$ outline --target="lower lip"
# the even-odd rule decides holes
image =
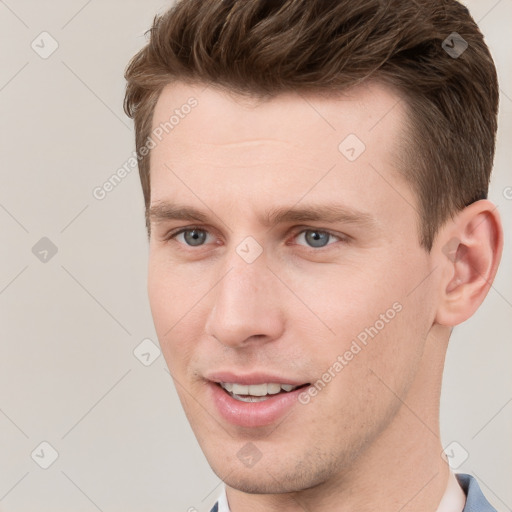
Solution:
[[[305,386],[289,392],[282,392],[271,397],[263,401],[255,402],[245,402],[237,400],[232,397],[219,385],[210,381],[208,384],[215,405],[221,416],[228,422],[235,425],[245,427],[259,427],[269,425],[275,422],[279,419],[297,403],[299,394],[304,391]]]

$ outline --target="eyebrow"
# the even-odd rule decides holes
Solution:
[[[333,204],[310,205],[274,208],[258,218],[263,226],[270,227],[281,223],[294,222],[306,222],[317,221],[331,223],[340,222],[363,226],[370,228],[376,226],[376,221],[373,216],[365,212],[359,211],[335,203]],[[171,203],[167,201],[162,201],[150,206],[148,217],[151,222],[158,223],[173,220],[195,221],[205,223],[210,219],[208,214],[193,207]]]

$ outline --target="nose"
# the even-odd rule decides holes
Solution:
[[[225,262],[225,272],[224,276],[212,291],[210,299],[212,304],[205,327],[206,334],[215,338],[225,346],[237,348],[249,345],[266,343],[279,338],[284,330],[284,322],[282,306],[279,302],[280,293],[278,280],[268,268],[263,254],[255,261],[249,264],[234,251]]]

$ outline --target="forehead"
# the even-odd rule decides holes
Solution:
[[[176,143],[186,143],[191,145],[195,143],[226,144],[271,137],[282,140],[311,140],[317,144],[321,141],[329,142],[338,140],[345,132],[356,133],[363,140],[370,140],[372,131],[376,136],[386,133],[391,135],[400,128],[402,118],[405,114],[405,103],[396,91],[382,84],[369,82],[348,90],[330,94],[290,92],[281,93],[269,99],[249,98],[211,86],[186,84],[181,81],[165,86],[159,97],[153,114],[152,129],[164,128],[164,135],[171,135]],[[188,117],[201,119],[201,123],[184,122]],[[189,103],[194,103],[195,107],[189,108]]]
[[[263,101],[243,98],[215,88],[178,82],[164,87],[155,108],[152,129],[155,146],[151,151],[151,194],[152,204],[161,200],[180,200],[185,196],[197,206],[207,198],[210,205],[243,202],[245,206],[267,203],[277,206],[285,200],[296,201],[307,194],[308,199],[334,200],[340,197],[348,207],[356,207],[360,200],[384,202],[411,194],[409,190],[398,192],[405,184],[397,171],[396,156],[400,151],[406,106],[398,94],[382,85],[369,83],[335,95],[284,93]]]

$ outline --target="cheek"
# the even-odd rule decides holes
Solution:
[[[382,429],[393,418],[401,403],[397,396],[405,397],[417,373],[421,361],[422,345],[408,326],[410,315],[405,308],[395,314],[388,324],[376,323],[372,316],[366,323],[364,311],[358,317],[353,310],[353,321],[359,323],[357,327],[344,323],[340,320],[336,327],[339,333],[335,343],[326,343],[316,349],[314,353],[315,375],[314,388],[317,392],[304,407],[316,415],[323,426],[332,430],[332,436],[345,436],[351,446],[355,449]],[[349,330],[356,335],[345,335]],[[311,427],[313,433],[315,426],[312,422]]]
[[[158,257],[150,257],[148,277],[148,295],[150,307],[155,328],[161,347],[169,369],[173,376],[178,376],[187,365],[191,358],[196,341],[202,333],[202,324],[198,316],[201,312],[200,300],[207,290],[198,289],[199,283],[194,283],[189,272],[181,272],[167,263],[159,261]]]
[[[341,267],[322,274],[314,274],[294,280],[296,293],[309,307],[311,311],[301,311],[309,320],[310,326],[315,325],[323,343],[315,343],[316,373],[320,376],[326,373],[335,374],[337,382],[360,382],[365,386],[385,386],[379,378],[391,387],[403,388],[410,380],[418,364],[429,327],[428,290],[419,289],[411,293],[421,280],[417,276],[429,274],[419,261],[404,261],[397,264],[391,260],[387,263],[382,259],[372,265]],[[295,325],[307,326],[306,322],[299,323],[298,317]],[[325,380],[329,380],[329,375],[325,375]]]
[[[187,320],[189,313],[193,313],[196,305],[199,305],[201,299],[207,292],[210,286],[208,276],[199,264],[181,264],[170,259],[164,249],[155,249],[150,251],[148,273],[148,294],[150,305],[157,329],[165,329],[164,333],[179,323]]]
[[[335,344],[336,349],[342,349],[345,343],[361,333],[363,338],[365,329],[372,327],[377,321],[379,330],[382,330],[380,315],[385,314],[386,327],[396,314],[393,304],[400,300],[402,293],[385,283],[382,278],[384,271],[369,265],[337,265],[324,270],[319,267],[289,276],[288,282],[292,283],[291,287],[300,301],[295,301],[295,315],[307,319],[311,325],[316,325],[318,332]]]

